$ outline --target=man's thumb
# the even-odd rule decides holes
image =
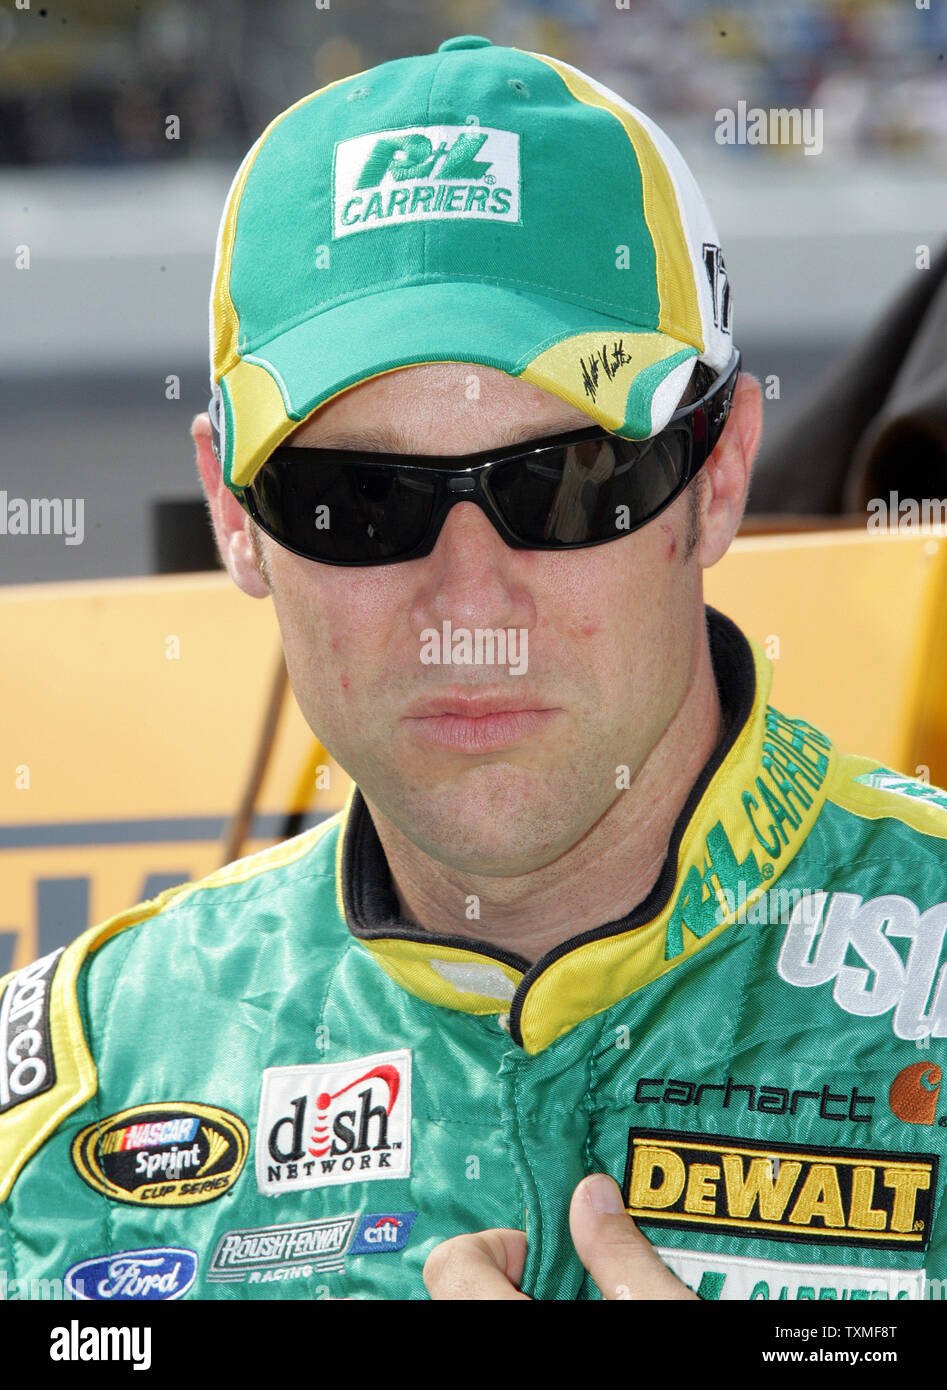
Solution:
[[[692,1300],[697,1298],[666,1266],[627,1214],[618,1185],[609,1176],[599,1173],[585,1178],[575,1189],[570,1209],[570,1227],[576,1252],[606,1300]]]

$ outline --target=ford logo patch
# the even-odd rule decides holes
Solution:
[[[84,1300],[138,1301],[172,1300],[181,1298],[195,1281],[198,1260],[196,1253],[188,1249],[172,1248],[152,1248],[92,1258],[76,1264],[67,1271],[65,1278],[66,1289],[73,1298]]]

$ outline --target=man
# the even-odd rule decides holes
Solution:
[[[772,669],[760,649],[702,601],[701,570],[723,557],[740,523],[762,422],[759,385],[738,372],[723,259],[710,215],[678,152],[649,119],[567,64],[464,36],[325,88],[278,116],[242,162],[223,213],[212,296],[212,412],[193,422],[198,462],[224,564],[247,595],[273,596],[294,691],[307,720],[357,785],[345,811],[301,836],[123,913],[6,983],[0,1002],[5,1077],[0,1099],[0,1250],[21,1275],[61,1273],[84,1296],[626,1299],[915,1297],[946,1268],[937,1163],[946,1140],[934,1123],[947,1005],[939,958],[947,920],[947,798],[866,758],[841,755],[821,732],[767,706]]]

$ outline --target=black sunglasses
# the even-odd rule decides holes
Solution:
[[[333,565],[364,566],[390,564],[427,556],[433,549],[448,511],[461,500],[479,505],[509,547],[520,549],[567,550],[607,543],[646,525],[677,497],[707,461],[725,425],[740,368],[740,353],[735,350],[728,365],[697,401],[677,410],[660,434],[636,442],[595,427],[463,456],[410,455],[282,446],[276,448],[237,499],[262,530],[287,549],[306,558]]]

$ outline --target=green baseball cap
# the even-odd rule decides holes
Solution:
[[[652,120],[616,94],[563,61],[466,35],[448,39],[432,54],[397,59],[330,84],[301,99],[273,120],[247,153],[230,187],[219,230],[210,305],[212,416],[225,483],[236,493],[247,487],[268,455],[313,412],[348,388],[386,372],[423,363],[460,360],[496,368],[568,401],[615,434],[639,440],[661,431],[679,402],[697,359],[719,373],[731,357],[730,294],[718,237],[704,199],[677,148]]]

